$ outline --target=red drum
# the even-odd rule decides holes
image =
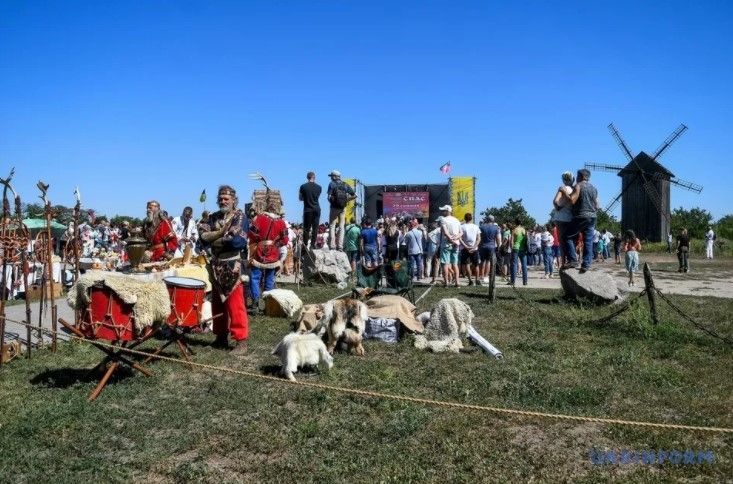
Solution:
[[[201,312],[204,301],[206,284],[198,279],[182,277],[168,277],[163,279],[167,287],[170,296],[171,304],[171,312],[167,320],[168,324],[174,326],[193,327],[198,326],[201,322]]]
[[[97,282],[90,290],[90,303],[82,318],[79,328],[88,338],[116,341],[132,341],[137,339],[133,311],[133,305],[125,303],[119,296],[101,282]]]

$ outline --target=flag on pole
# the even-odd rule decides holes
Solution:
[[[200,196],[200,202],[203,203],[206,201],[206,193],[204,188]]]
[[[440,167],[440,172],[443,174],[448,174],[451,168],[451,163],[452,162],[448,161]]]

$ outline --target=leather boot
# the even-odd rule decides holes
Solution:
[[[237,340],[235,347],[231,350],[230,354],[237,356],[241,356],[246,355],[248,351],[247,344],[247,340],[239,340],[238,342]]]

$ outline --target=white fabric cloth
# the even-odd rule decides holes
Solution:
[[[540,235],[542,247],[550,247],[552,246],[554,242],[554,238],[550,232],[549,231],[545,231]]]
[[[184,224],[181,216],[179,216],[174,218],[171,224],[172,228],[176,235],[178,242],[178,247],[175,253],[174,257],[182,257],[187,243],[182,240],[187,239],[189,240],[188,244],[191,248],[191,252],[192,256],[198,255],[196,253],[195,247],[199,236],[197,227],[194,218],[189,219],[188,224]]]

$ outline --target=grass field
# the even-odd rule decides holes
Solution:
[[[16,360],[2,370],[0,380],[0,482],[74,481],[226,482],[239,481],[330,482],[449,481],[595,481],[612,478],[641,482],[674,480],[725,481],[733,475],[733,435],[515,417],[365,398],[199,370],[192,371],[170,362],[152,363],[153,377],[127,376],[110,383],[95,403],[85,401],[95,383],[85,375],[102,354],[84,344],[63,344],[57,354],[38,352],[31,361]],[[609,323],[592,323],[612,310],[562,301],[559,291],[524,290],[525,302],[509,289],[501,288],[496,305],[485,303],[484,288],[434,289],[419,305],[426,309],[443,297],[458,297],[473,305],[478,330],[506,354],[501,362],[472,349],[458,355],[417,352],[408,337],[396,345],[367,342],[365,358],[338,354],[331,372],[296,375],[302,380],[442,400],[579,415],[733,428],[733,354],[731,347],[698,331],[662,305],[662,324],[652,327],[642,301]],[[289,328],[286,320],[260,317],[251,323],[251,355],[239,359],[207,346],[213,337],[204,334],[195,339],[196,361],[268,374],[276,371],[277,360],[268,353]],[[594,465],[588,455],[593,450],[712,450],[713,464],[677,465]],[[674,299],[692,316],[730,338],[733,334],[733,300],[679,296]],[[300,295],[306,303],[324,301],[342,291],[304,287]]]

